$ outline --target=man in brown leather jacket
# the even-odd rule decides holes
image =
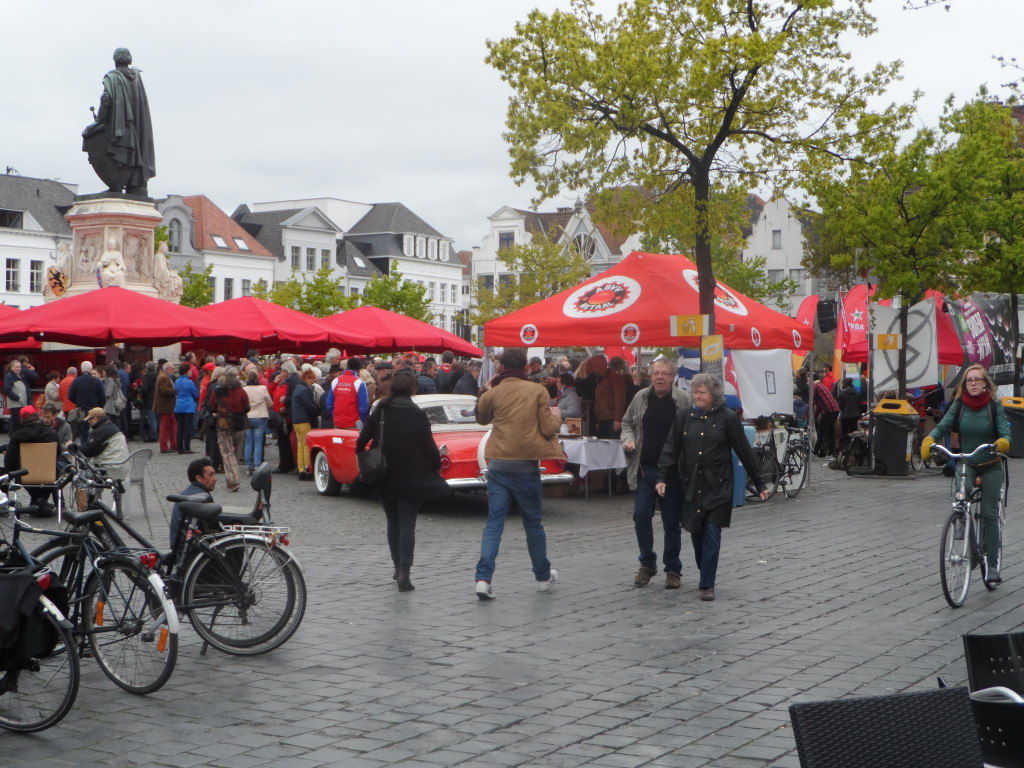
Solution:
[[[476,568],[476,596],[483,601],[495,598],[491,583],[507,512],[514,500],[519,506],[538,591],[546,591],[558,581],[557,571],[551,568],[546,552],[546,537],[541,518],[542,489],[539,464],[540,460],[563,458],[564,454],[556,438],[562,421],[549,407],[549,394],[544,386],[530,381],[525,371],[526,353],[523,348],[507,348],[501,358],[501,371],[491,383],[491,388],[479,397],[476,412],[478,424],[493,424],[485,449],[487,461],[488,519],[483,533],[480,558]]]

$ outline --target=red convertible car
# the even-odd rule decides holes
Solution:
[[[442,476],[454,490],[466,490],[486,487],[486,465],[484,457],[484,447],[490,434],[490,427],[477,425],[475,415],[476,397],[463,395],[415,395],[412,400],[427,414],[441,457]],[[358,468],[355,453],[358,431],[350,429],[313,429],[307,435],[307,443],[310,453],[315,486],[320,495],[336,495],[344,485],[350,486],[357,485]],[[565,470],[565,461],[552,460],[541,462],[543,484],[569,483],[573,476]]]

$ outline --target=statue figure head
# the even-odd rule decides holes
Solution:
[[[132,57],[130,52],[127,48],[119,47],[114,51],[113,58],[115,65],[120,66],[129,66],[132,62]]]

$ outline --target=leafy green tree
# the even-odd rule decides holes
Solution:
[[[213,264],[208,264],[201,273],[194,271],[190,262],[179,272],[183,285],[183,290],[180,305],[196,308],[211,304],[214,296],[214,291],[210,281],[213,270]]]
[[[872,163],[852,165],[844,176],[810,177],[808,186],[822,208],[822,233],[836,251],[832,263],[839,268],[849,268],[855,259],[859,270],[869,270],[876,280],[878,298],[901,297],[901,333],[906,337],[906,310],[929,289],[956,291],[962,283],[971,243],[954,223],[975,203],[978,187],[974,174],[950,159],[947,135],[932,129],[920,129],[903,147],[895,134],[873,144],[875,154]],[[900,390],[906,389],[904,377],[906,346],[900,349]]]
[[[800,165],[832,165],[846,160],[856,148],[854,134],[896,130],[909,117],[909,107],[890,107],[878,115],[868,112],[867,100],[882,93],[898,73],[899,64],[879,65],[862,77],[854,71],[840,42],[844,34],[870,35],[875,23],[860,0],[838,9],[831,0],[637,0],[621,3],[613,19],[596,14],[593,0],[573,0],[570,13],[532,11],[510,37],[490,43],[487,60],[513,89],[506,120],[512,175],[517,184],[532,178],[541,201],[568,189],[584,189],[592,200],[602,190],[632,186],[646,191],[649,211],[677,192],[690,202],[692,215],[687,218],[700,285],[700,311],[713,316],[715,279],[712,259],[716,193],[766,182],[782,190]]]
[[[945,131],[959,137],[944,159],[973,177],[978,182],[973,204],[959,206],[955,212],[953,230],[957,234],[961,250],[970,251],[971,256],[960,280],[962,292],[983,291],[1010,294],[1014,324],[1015,349],[1020,336],[1018,317],[1019,296],[1024,290],[1024,121],[1024,109],[994,102],[983,88],[977,98],[954,111],[949,103],[941,125]],[[1015,394],[1021,391],[1020,368],[1015,366]]]
[[[512,278],[509,282],[495,284],[489,289],[480,278],[474,287],[475,309],[469,318],[472,325],[481,325],[490,320],[547,298],[576,285],[590,276],[590,264],[574,245],[567,245],[554,242],[542,232],[532,233],[532,241],[527,244],[518,244],[501,252],[500,256]]]
[[[163,242],[169,241],[169,235],[167,225],[159,225],[154,232],[154,253],[158,253],[160,245]]]
[[[392,266],[390,275],[373,277],[361,297],[361,304],[380,308],[406,315],[429,323],[433,321],[429,309],[430,304],[426,297],[426,287],[410,281],[405,281],[401,273],[396,267]]]
[[[297,309],[303,293],[303,284],[299,277],[297,272],[293,271],[288,280],[280,281],[276,281],[270,286],[268,296],[270,301],[276,304],[290,308]]]
[[[251,295],[255,298],[266,301],[270,301],[271,290],[269,285],[265,279],[261,278],[252,286]]]
[[[333,275],[330,266],[323,266],[310,280],[304,280],[302,287],[302,294],[298,301],[297,309],[315,317],[326,317],[335,313],[352,308],[355,304],[353,298],[345,296],[343,287]]]

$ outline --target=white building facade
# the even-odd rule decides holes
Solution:
[[[811,279],[803,265],[806,225],[799,217],[797,211],[785,198],[779,197],[765,203],[754,219],[751,232],[747,239],[747,246],[742,253],[743,261],[763,256],[768,278],[777,282],[787,278],[795,280],[800,288],[782,307],[772,307],[793,317],[799,305],[807,295],[817,293],[817,281]]]

